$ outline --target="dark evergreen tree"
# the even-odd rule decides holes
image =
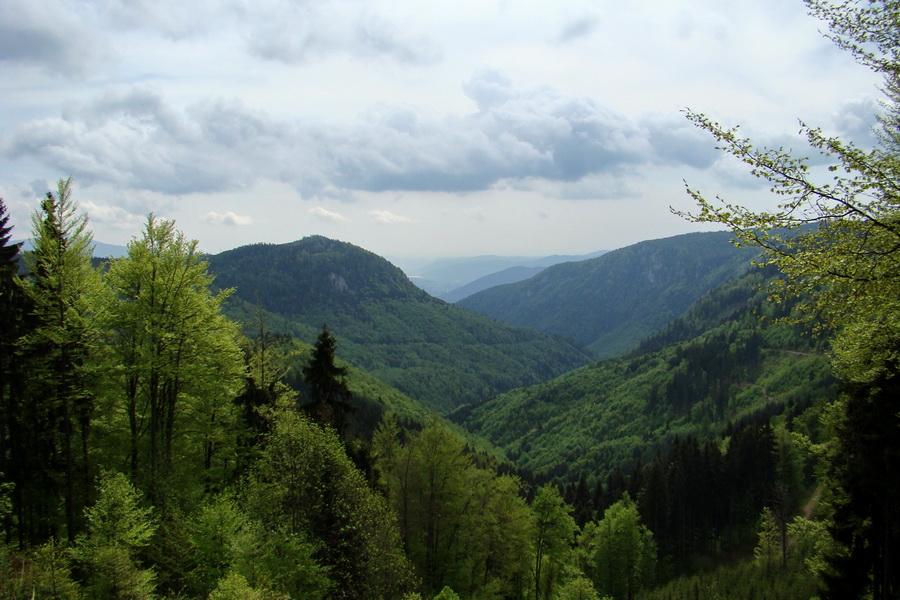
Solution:
[[[34,436],[30,449],[36,469],[33,474],[40,504],[37,518],[46,524],[45,535],[59,535],[59,522],[54,520],[55,497],[63,497],[65,510],[63,522],[68,541],[74,541],[87,493],[91,486],[88,441],[94,401],[92,383],[96,378],[96,363],[92,362],[98,339],[95,304],[101,289],[99,275],[91,266],[91,234],[87,228],[87,215],[78,215],[78,206],[71,197],[71,179],[58,181],[58,195],[48,192],[32,219],[34,251],[28,255],[29,276],[24,282],[24,287],[34,305],[35,328],[21,342],[28,360],[31,377],[31,400],[20,417],[32,427]]]
[[[333,426],[339,435],[343,434],[347,418],[353,407],[351,403],[352,395],[346,382],[348,371],[347,367],[335,364],[335,356],[336,340],[324,324],[317,338],[311,357],[303,370],[304,380],[308,387],[311,400],[308,409],[310,413],[320,424]]]
[[[26,531],[21,527],[24,520],[24,510],[23,493],[33,475],[29,473],[28,466],[31,450],[27,445],[29,423],[23,420],[22,404],[25,398],[27,369],[21,364],[21,358],[16,355],[18,341],[28,330],[30,304],[27,297],[15,278],[20,266],[20,244],[10,244],[12,228],[4,201],[0,197],[0,483],[7,481],[13,484],[12,494],[13,510],[3,524],[7,542],[11,542],[15,532],[20,545],[24,544]],[[20,525],[14,533],[12,518],[13,514]]]
[[[847,395],[845,416],[837,431],[837,451],[830,465],[832,484],[838,491],[834,514],[830,529],[833,536],[847,551],[830,557],[829,561],[834,570],[826,575],[827,591],[823,597],[830,599],[869,597],[880,600],[900,597],[900,571],[897,566],[900,555],[900,518],[896,509],[900,504],[900,377],[890,373],[871,385],[851,386]]]

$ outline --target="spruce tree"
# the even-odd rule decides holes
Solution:
[[[311,398],[309,412],[320,424],[333,426],[340,436],[344,432],[347,417],[353,408],[350,403],[352,395],[346,382],[348,367],[336,365],[335,360],[336,340],[324,324],[317,338],[311,357],[303,369],[304,382],[308,385]]]
[[[94,387],[98,374],[99,299],[102,294],[102,285],[99,274],[91,265],[92,235],[87,227],[87,215],[79,213],[77,204],[72,198],[72,181],[59,179],[56,195],[49,191],[32,218],[34,249],[25,259],[30,274],[24,281],[24,287],[32,303],[35,326],[21,341],[31,377],[30,398],[19,417],[31,427],[33,437],[27,446],[33,454],[35,490],[40,512],[35,517],[46,525],[45,534],[58,535],[59,527],[53,516],[56,512],[53,501],[56,496],[63,499],[65,532],[70,541],[74,540],[86,496],[90,488],[89,432],[94,404]]]

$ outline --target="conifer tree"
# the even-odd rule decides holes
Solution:
[[[28,358],[31,384],[30,401],[22,415],[35,429],[32,444],[37,469],[33,475],[46,486],[43,493],[51,499],[59,495],[64,499],[66,536],[74,541],[86,495],[90,487],[89,433],[94,405],[94,390],[98,377],[99,340],[102,312],[99,308],[103,289],[99,274],[91,265],[92,239],[86,215],[78,212],[78,205],[72,198],[72,178],[58,181],[56,196],[49,191],[32,218],[34,249],[27,257],[29,276],[24,281],[24,287],[33,305],[35,328],[22,339],[23,350]],[[46,515],[49,519],[56,512],[52,506],[45,506]],[[58,533],[56,525],[50,521],[46,533]]]
[[[333,426],[341,436],[346,425],[346,419],[353,407],[350,403],[352,395],[346,382],[348,367],[336,365],[335,360],[336,340],[324,324],[315,343],[311,357],[303,369],[304,380],[309,387],[311,398],[310,413],[319,423]]]
[[[10,243],[12,228],[4,201],[0,197],[0,474],[0,488],[5,480],[11,483],[11,510],[2,514],[2,522],[8,542],[13,537],[12,516],[16,516],[19,526],[17,531],[20,545],[25,543],[23,491],[32,475],[29,471],[31,453],[26,444],[28,423],[24,421],[22,404],[25,400],[26,392],[27,371],[17,353],[18,341],[28,330],[29,322],[28,315],[31,309],[28,298],[17,281],[17,276],[20,266],[20,244]]]

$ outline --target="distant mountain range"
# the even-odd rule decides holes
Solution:
[[[602,255],[607,251],[598,251],[584,255],[556,255],[541,257],[524,257],[485,255],[472,257],[441,258],[422,264],[404,266],[404,270],[416,285],[434,296],[450,302],[455,302],[471,294],[493,286],[518,281],[532,276],[544,268],[560,263],[584,260]]]
[[[107,244],[102,242],[93,241],[93,254],[94,258],[119,258],[127,253],[127,246]],[[18,240],[12,243],[22,243],[22,251],[29,251],[33,249],[33,244],[32,239]]]
[[[511,324],[569,338],[588,348],[597,358],[608,358],[629,350],[642,340],[681,315],[703,295],[721,283],[739,276],[748,269],[757,252],[753,249],[739,248],[730,243],[732,236],[729,232],[688,234],[636,244],[592,259],[558,264],[548,267],[529,279],[484,290],[459,301],[458,305]]]

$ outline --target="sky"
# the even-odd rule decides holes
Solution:
[[[702,229],[669,211],[692,208],[685,182],[711,196],[760,207],[774,202],[766,189],[684,117],[684,109],[700,111],[766,145],[804,150],[798,121],[868,144],[879,97],[877,78],[821,35],[824,25],[808,15],[801,0],[654,0],[610,1],[452,0],[0,0],[0,188],[18,237],[30,237],[30,219],[41,197],[61,178],[73,177],[75,197],[98,241],[123,245],[139,234],[149,213],[168,219],[209,253],[258,242],[285,243],[316,234],[352,243],[383,256],[409,259],[453,256],[582,254]]]

